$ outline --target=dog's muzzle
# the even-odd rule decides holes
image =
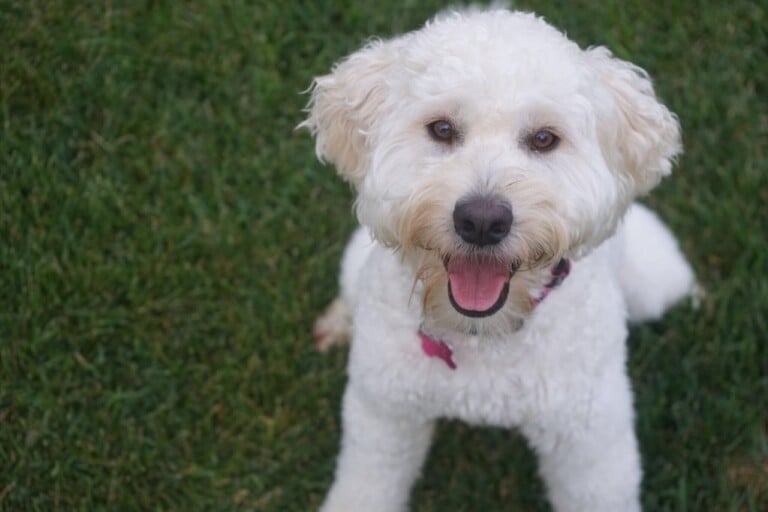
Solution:
[[[496,313],[506,302],[509,290],[509,281],[515,270],[509,264],[482,252],[467,255],[453,255],[445,260],[445,265],[448,276],[448,292],[450,301],[455,310],[468,317],[485,317]],[[454,229],[464,242],[478,248],[486,248],[500,243],[509,233],[514,219],[511,207],[505,199],[495,196],[473,196],[456,202],[453,214]]]

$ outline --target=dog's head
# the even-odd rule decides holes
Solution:
[[[672,161],[681,150],[679,126],[675,116],[657,101],[648,75],[640,68],[615,58],[605,48],[582,49],[534,15],[497,10],[478,13],[457,13],[436,19],[422,29],[391,40],[372,42],[337,65],[330,74],[315,79],[306,125],[315,134],[317,156],[335,165],[341,175],[356,187],[358,216],[380,242],[416,256],[422,278],[431,283],[448,281],[448,297],[455,310],[467,316],[488,316],[503,308],[525,310],[525,306],[509,299],[511,277],[552,265],[562,257],[578,258],[610,236],[634,197],[652,189],[671,170]]]

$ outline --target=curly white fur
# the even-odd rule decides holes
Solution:
[[[493,9],[440,16],[420,30],[386,41],[374,41],[338,64],[330,74],[315,79],[307,120],[302,125],[314,132],[318,157],[332,163],[357,191],[356,210],[363,227],[348,246],[342,267],[342,298],[317,325],[315,334],[321,347],[353,334],[348,384],[344,399],[342,448],[334,484],[323,506],[323,511],[403,511],[427,451],[435,419],[456,417],[471,423],[520,428],[537,453],[550,499],[556,511],[639,511],[640,462],[634,434],[631,391],[625,368],[626,321],[656,317],[691,290],[693,275],[669,232],[652,213],[631,203],[667,175],[681,150],[678,120],[656,98],[647,73],[599,48],[583,50],[535,15]],[[447,263],[456,257],[480,266],[488,257],[510,267],[509,294],[498,311],[478,318],[464,315],[449,301]],[[508,235],[494,246],[478,248],[457,235],[452,215],[458,202],[469,196],[502,198],[515,215]],[[550,267],[563,257],[574,261],[570,278],[535,309],[530,297],[547,282]],[[423,352],[419,332],[452,346],[456,370]],[[456,131],[456,138],[447,144],[429,136],[427,125],[445,119]],[[534,151],[529,140],[540,129],[555,133],[560,143],[550,151]]]

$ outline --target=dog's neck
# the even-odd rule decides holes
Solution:
[[[438,330],[426,316],[418,333],[423,351],[428,357],[436,357],[444,361],[449,368],[453,369],[457,368],[452,356],[453,352],[449,342],[442,340],[440,336],[430,335],[433,331]],[[571,271],[571,260],[563,258],[550,268],[548,279],[539,287],[528,289],[528,299],[530,303],[529,313],[545,300],[547,296],[560,286]],[[523,318],[516,317],[510,321],[514,323],[507,330],[513,332],[522,328],[524,322]],[[478,335],[477,322],[468,320],[469,328],[465,330],[465,334],[472,336]]]

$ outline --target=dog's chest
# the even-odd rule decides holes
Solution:
[[[435,417],[455,418],[472,423],[502,426],[518,425],[530,412],[531,407],[536,401],[531,399],[539,393],[535,382],[539,380],[530,373],[518,367],[501,367],[493,362],[489,365],[479,361],[471,362],[457,354],[457,368],[448,375],[443,368],[430,368],[431,376],[423,384],[422,401]],[[435,366],[436,360],[430,364]]]
[[[419,415],[429,418],[449,418],[460,419],[468,423],[508,427],[520,425],[524,420],[561,401],[563,393],[569,386],[562,375],[549,373],[544,370],[552,365],[545,360],[546,355],[523,345],[496,350],[489,347],[478,347],[474,341],[452,345],[452,358],[456,368],[451,368],[443,358],[430,356],[423,351],[417,337],[413,335],[413,343],[403,344],[396,348],[397,353],[380,353],[378,357],[356,362],[350,368],[350,376],[365,387],[379,405],[409,415]]]

